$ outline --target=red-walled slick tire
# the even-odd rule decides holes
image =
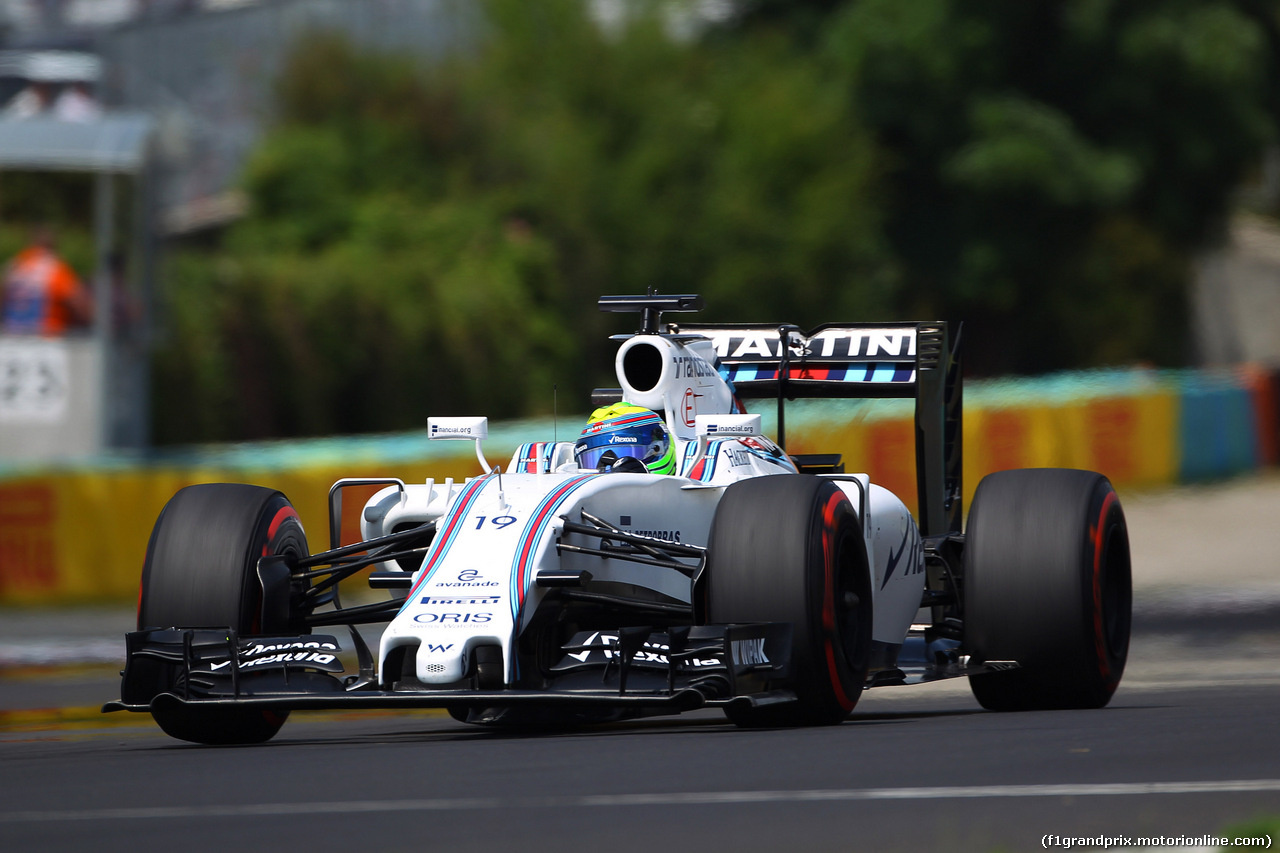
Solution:
[[[286,625],[262,625],[263,612],[288,612],[288,602],[272,602],[275,606],[263,608],[263,587],[257,576],[258,560],[264,556],[287,555],[304,558],[309,552],[303,528],[289,501],[280,492],[257,486],[237,484],[201,484],[183,488],[170,499],[157,521],[149,543],[142,577],[138,617],[139,630],[162,628],[230,628],[245,637],[280,632]],[[204,707],[162,702],[152,706],[153,717],[164,731],[175,738],[203,744],[242,744],[263,742],[276,735],[289,713],[238,708]],[[293,633],[308,632],[294,625]]]
[[[1066,469],[1027,469],[993,473],[980,481],[966,529],[964,589],[964,646],[975,662],[1017,661],[1018,669],[970,676],[971,689],[982,707],[998,711],[1099,708],[1108,704],[1123,674],[1129,643],[1132,592],[1129,546],[1123,509],[1109,481],[1098,473]]]
[[[707,617],[710,624],[789,622],[793,625],[790,665],[797,702],[774,705],[726,708],[726,715],[739,726],[785,726],[838,724],[849,715],[862,692],[870,659],[872,607],[868,561],[857,515],[845,494],[831,481],[805,475],[777,475],[740,481],[729,486],[718,506],[711,528],[707,588]]]

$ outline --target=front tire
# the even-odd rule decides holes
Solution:
[[[868,565],[858,517],[845,494],[831,481],[804,475],[773,475],[730,484],[719,504],[711,527],[707,591],[708,623],[790,622],[793,626],[790,666],[798,702],[758,707],[729,706],[725,713],[738,726],[834,725],[848,717],[862,692],[870,660],[872,605]]]
[[[300,634],[310,632],[296,625],[270,623],[272,613],[289,613],[288,601],[263,602],[263,587],[256,574],[260,557],[286,555],[301,559],[309,553],[302,525],[286,497],[276,490],[241,484],[204,484],[185,487],[170,498],[153,529],[143,569],[138,616],[138,630],[165,628],[229,628],[246,637],[290,630]],[[277,734],[289,713],[236,708],[202,707],[160,701],[152,705],[152,714],[160,728],[172,737],[202,744],[262,743]],[[169,685],[157,684],[157,692],[167,692]],[[273,595],[288,595],[278,589]]]
[[[1018,661],[1019,669],[970,676],[971,689],[983,708],[1000,711],[1100,708],[1109,702],[1123,674],[1129,643],[1132,592],[1129,547],[1124,513],[1109,480],[1094,472],[1063,469],[1030,469],[999,472],[984,477],[976,492],[966,532],[964,591],[965,647],[976,661]]]

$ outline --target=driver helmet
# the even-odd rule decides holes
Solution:
[[[612,467],[612,461],[629,457],[638,459],[648,472],[658,474],[674,474],[676,469],[675,450],[665,423],[654,411],[623,402],[594,410],[574,448],[575,458],[580,468],[591,469]]]

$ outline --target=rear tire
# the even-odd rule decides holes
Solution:
[[[257,578],[257,562],[263,556],[288,555],[299,558],[309,555],[305,534],[297,515],[283,493],[262,487],[238,484],[204,484],[185,487],[170,499],[157,521],[149,543],[143,570],[138,617],[139,630],[163,628],[229,628],[246,637],[290,631],[297,634],[310,633],[303,625],[263,624],[263,613],[289,613],[288,601],[272,602],[264,608],[262,585]],[[174,738],[205,744],[239,744],[264,742],[277,734],[289,713],[238,708],[196,707],[160,701],[151,710],[159,727]]]
[[[983,478],[975,495],[966,533],[964,591],[965,648],[977,662],[1017,660],[1020,669],[970,676],[971,690],[984,709],[1002,711],[1097,708],[1107,705],[1123,674],[1129,643],[1132,592],[1129,546],[1123,510],[1110,482],[1098,473],[1064,469],[1031,469],[999,472]]]
[[[725,710],[731,722],[744,727],[838,724],[849,715],[862,692],[870,660],[872,604],[868,566],[859,520],[846,495],[831,481],[804,475],[775,475],[736,482],[728,487],[717,509],[711,529],[707,589],[707,621],[712,624],[789,621],[793,626],[790,666],[798,702],[760,707],[731,707]]]

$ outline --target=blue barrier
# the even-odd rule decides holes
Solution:
[[[1178,428],[1180,440],[1179,478],[1180,482],[1194,482],[1227,477],[1257,469],[1261,465],[1254,402],[1248,388],[1229,378],[1210,374],[1189,374],[1182,377],[1179,392],[1181,402]]]

